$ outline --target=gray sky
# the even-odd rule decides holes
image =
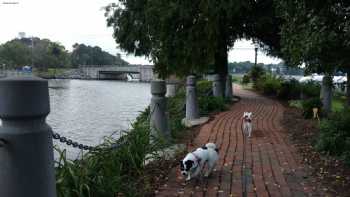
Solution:
[[[149,61],[142,57],[135,57],[131,55],[126,55],[118,49],[116,44],[112,37],[112,29],[107,27],[102,7],[107,5],[114,0],[0,0],[0,45],[18,36],[18,32],[25,32],[27,36],[31,36],[43,38],[47,38],[53,41],[63,44],[71,52],[73,43],[83,43],[89,45],[95,45],[99,46],[104,50],[113,54],[122,53],[122,58],[133,64],[149,64]],[[230,51],[229,58],[230,62],[250,61],[254,62],[254,48],[250,41],[245,40],[236,42],[235,47],[240,48],[251,48],[251,50],[244,49],[235,49]],[[268,57],[261,52],[258,52],[258,62],[269,63],[277,63],[281,60]]]

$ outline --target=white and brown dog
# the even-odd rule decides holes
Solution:
[[[243,133],[246,135],[248,135],[248,137],[251,137],[252,131],[252,112],[244,112],[243,117]]]
[[[184,159],[180,161],[180,165],[181,173],[183,176],[187,176],[186,181],[188,181],[193,178],[203,174],[205,163],[207,163],[208,168],[204,176],[208,177],[212,171],[219,157],[218,153],[218,149],[217,149],[215,144],[213,143],[207,143],[206,145],[200,148],[198,148],[194,151],[187,154]]]

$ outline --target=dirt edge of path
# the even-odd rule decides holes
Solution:
[[[350,168],[347,166],[340,160],[334,157],[322,155],[315,149],[314,145],[319,133],[318,121],[314,120],[306,120],[303,118],[301,110],[284,105],[285,109],[281,123],[285,129],[289,140],[297,149],[299,154],[302,158],[302,162],[308,171],[308,176],[311,176],[314,183],[313,190],[323,191],[326,196],[350,196]]]

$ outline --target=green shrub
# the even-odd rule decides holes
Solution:
[[[198,99],[199,109],[201,114],[203,115],[207,115],[211,112],[217,112],[222,111],[226,109],[225,99],[221,97],[207,96],[203,97],[199,97]]]
[[[277,95],[277,93],[279,90],[281,86],[282,80],[274,75],[267,74],[262,76],[261,76],[254,85],[254,88],[258,90],[258,91],[262,91],[264,94],[269,95]]]
[[[212,90],[212,81],[202,80],[201,80],[197,82],[197,96],[199,97],[203,96],[207,96]]]
[[[322,101],[317,97],[313,98],[311,98],[306,100],[302,102],[303,114],[305,118],[312,118],[313,116],[313,108],[317,108],[319,109],[318,114],[321,114],[322,108]]]
[[[184,130],[184,127],[181,122],[182,120],[185,116],[185,92],[184,87],[180,87],[177,92],[175,96],[173,97],[168,98],[168,103],[169,121],[170,119],[169,124],[171,132],[171,134],[173,138],[177,138],[181,135],[183,130]]]
[[[283,81],[281,84],[280,88],[277,93],[278,98],[287,100],[294,99],[298,99],[300,98],[301,88],[300,84],[297,80],[293,79],[288,81]]]
[[[314,97],[318,97],[320,96],[320,92],[321,88],[320,84],[319,84],[315,82],[310,81],[306,83],[301,83],[301,91],[304,97],[309,98]]]
[[[246,84],[250,83],[250,79],[249,75],[244,75],[242,79],[242,84]]]
[[[256,83],[261,76],[265,75],[265,71],[264,71],[263,67],[259,66],[253,66],[250,71],[249,74],[253,82]]]
[[[320,151],[325,152],[331,155],[340,156],[350,165],[350,123],[349,125],[350,119],[350,110],[342,110],[344,111],[334,113],[328,117],[330,119],[325,119],[321,121],[320,128],[320,133],[316,144],[316,148]]]

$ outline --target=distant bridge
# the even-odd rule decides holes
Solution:
[[[128,75],[135,79],[137,79],[141,81],[151,81],[153,78],[153,65],[83,65],[79,66],[79,71],[83,74],[85,78],[92,79],[113,79],[126,80]]]

